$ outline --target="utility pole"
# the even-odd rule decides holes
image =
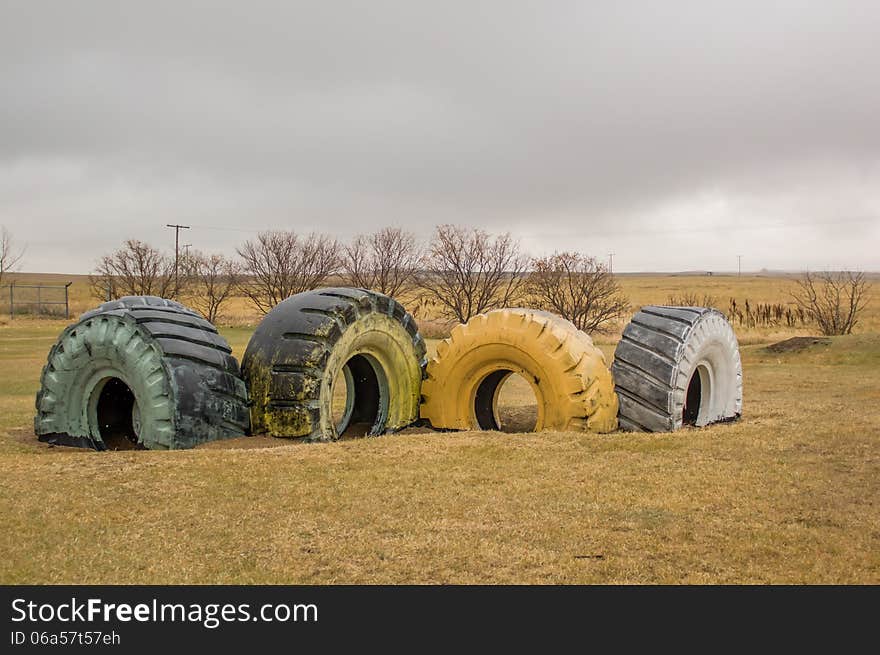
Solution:
[[[175,297],[179,290],[178,261],[179,263],[179,233],[180,229],[190,229],[190,226],[171,224],[167,224],[166,227],[173,228],[175,229],[175,256],[174,265],[175,287]]]
[[[738,263],[738,277],[742,276],[741,275],[741,263],[742,255],[740,254],[741,255],[737,255]]]
[[[613,257],[615,253],[610,253],[608,254],[609,260],[609,273],[613,273]]]
[[[192,263],[189,257],[189,248],[193,245],[188,243],[181,246],[184,250],[185,275],[190,275],[192,272]]]

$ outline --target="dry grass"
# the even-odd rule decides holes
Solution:
[[[379,438],[310,445],[253,437],[189,451],[93,453],[38,444],[29,428],[40,367],[63,322],[17,321],[0,329],[0,467],[0,583],[358,583],[513,582],[517,583],[658,582],[880,582],[880,334],[839,337],[799,352],[769,353],[765,334],[744,335],[745,415],[741,422],[672,434],[634,435],[443,433],[415,430]],[[223,330],[240,355],[251,331],[237,328]],[[675,290],[657,288],[660,301]],[[614,345],[601,345],[610,358]]]

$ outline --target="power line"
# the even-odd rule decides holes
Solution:
[[[801,227],[818,227],[826,225],[833,225],[863,223],[877,223],[880,227],[880,218],[861,218],[859,219],[843,219],[824,221],[744,225],[740,224],[732,225],[720,225],[708,227],[680,226],[662,227],[657,228],[641,227],[637,222],[631,229],[616,231],[606,231],[591,229],[589,234],[593,238],[624,236],[637,236],[676,233],[706,233],[719,232],[727,234],[735,232],[743,232]],[[521,236],[526,237],[559,238],[583,235],[583,230],[567,232],[556,232],[544,231],[539,234],[531,233],[517,233]]]
[[[637,226],[631,229],[615,231],[590,230],[591,237],[635,236],[674,233],[703,233],[722,232],[727,234],[733,232],[742,232],[791,228],[796,227],[816,227],[827,225],[880,222],[879,218],[857,218],[855,219],[840,219],[824,221],[781,223],[768,223],[747,225],[739,224],[702,227],[696,226],[675,226],[654,228]],[[203,230],[236,232],[245,233],[258,233],[267,231],[291,229],[285,226],[277,227],[249,228],[228,226],[201,225],[192,225],[191,227]],[[518,233],[524,237],[564,237],[582,235],[581,231],[575,232],[544,232],[540,234],[526,233]]]
[[[194,225],[192,227],[197,229],[219,231],[227,231],[247,233],[257,233],[265,231],[269,231],[272,229],[281,229],[279,228],[268,228],[264,229],[260,228],[242,228],[223,226],[216,226]]]

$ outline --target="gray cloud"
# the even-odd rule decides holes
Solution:
[[[171,242],[166,221],[198,224],[186,237],[200,247],[229,251],[252,230],[264,227],[326,230],[342,237],[393,222],[425,235],[436,222],[459,222],[515,231],[534,253],[576,247],[601,255],[614,250],[619,269],[731,269],[741,251],[750,267],[879,267],[876,244],[880,235],[880,101],[878,6],[871,2],[586,3],[580,2],[336,2],[46,3],[4,2],[0,15],[0,221],[29,245],[27,269],[86,272],[99,254],[133,235],[160,245]]]

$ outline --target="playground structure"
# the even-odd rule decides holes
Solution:
[[[673,431],[685,425],[701,426],[739,418],[742,410],[742,373],[737,339],[726,319],[714,309],[691,307],[642,307],[624,331],[611,370],[590,337],[557,315],[526,308],[500,309],[481,314],[456,327],[429,361],[415,320],[397,301],[383,294],[356,288],[334,287],[295,294],[272,309],[254,331],[240,367],[227,344],[211,323],[177,302],[149,296],[127,297],[105,303],[65,329],[49,353],[36,399],[35,432],[40,440],[55,444],[106,449],[134,448],[163,449],[187,448],[209,441],[255,434],[328,442],[344,436],[378,435],[419,424],[441,430],[499,430],[498,395],[505,380],[514,373],[523,376],[536,395],[538,416],[534,429],[608,433],[620,429],[632,431]]]

